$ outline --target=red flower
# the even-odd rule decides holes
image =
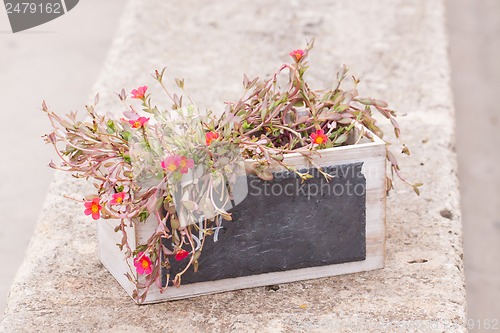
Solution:
[[[180,171],[183,174],[185,174],[189,171],[187,170],[194,167],[194,160],[192,159],[188,159],[184,156],[183,155],[180,159],[179,163]]]
[[[125,192],[121,192],[113,194],[112,199],[110,202],[111,206],[112,205],[122,204],[125,199],[127,198],[128,194]]]
[[[100,204],[100,200],[99,198],[95,198],[91,201],[86,201],[84,204],[85,208],[86,208],[84,212],[86,216],[87,215],[92,215],[93,220],[98,220],[100,217],[100,212],[102,208]]]
[[[207,133],[206,134],[206,145],[209,146],[213,140],[215,140],[219,138],[219,134],[216,132],[212,131]]]
[[[180,261],[184,259],[189,256],[189,252],[185,250],[181,249],[175,254],[175,259],[178,261]]]
[[[128,120],[129,124],[135,129],[139,128],[144,127],[147,122],[148,122],[150,118],[142,117],[137,118],[139,119],[132,120]]]
[[[298,49],[289,53],[290,56],[297,62],[299,62],[302,57],[304,56],[304,50]]]
[[[150,274],[152,271],[152,263],[149,257],[144,254],[146,253],[142,252],[139,252],[134,260],[134,265],[138,274],[142,275],[145,274]]]
[[[328,139],[329,138],[325,135],[323,130],[321,129],[319,130],[317,130],[314,134],[313,132],[310,136],[312,143],[320,145],[321,144],[326,143],[326,142]]]
[[[132,98],[139,99],[143,99],[145,96],[146,92],[148,88],[147,86],[144,86],[140,87],[136,88],[138,89],[133,89],[131,92]]]

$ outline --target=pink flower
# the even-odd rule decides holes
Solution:
[[[185,250],[181,249],[175,254],[175,259],[178,261],[180,261],[184,259],[189,256],[189,252]]]
[[[183,174],[185,174],[189,171],[187,170],[194,167],[194,162],[192,159],[188,159],[184,156],[183,155],[180,159],[179,163],[180,171]]]
[[[142,117],[137,118],[139,119],[132,120],[128,120],[129,124],[135,129],[139,128],[144,127],[147,122],[148,122],[150,118]]]
[[[183,174],[187,173],[189,169],[194,167],[194,160],[186,158],[185,156],[176,155],[172,155],[164,159],[161,163],[161,167],[167,171],[169,172],[173,172],[180,168],[180,172]]]
[[[87,215],[92,215],[93,220],[98,220],[100,217],[100,212],[102,208],[100,204],[100,200],[99,198],[95,198],[91,201],[86,201],[84,204],[85,208],[86,208],[84,212],[86,216]]]
[[[181,159],[179,155],[174,155],[170,156],[161,161],[161,167],[167,171],[169,172],[173,172],[176,171],[180,164],[180,159]]]
[[[134,265],[138,274],[141,275],[146,274],[150,274],[152,271],[152,263],[149,257],[144,254],[146,253],[142,252],[139,252],[134,260]]]
[[[128,195],[126,192],[120,192],[112,195],[112,199],[110,202],[111,205],[115,205],[122,204],[125,199],[127,199]]]
[[[299,62],[302,57],[304,56],[304,50],[298,49],[289,53],[290,56],[297,62]]]
[[[132,98],[139,99],[143,99],[145,96],[146,92],[148,88],[147,86],[144,86],[140,87],[136,88],[138,89],[133,89],[131,92]]]
[[[324,133],[324,130],[320,129],[321,130],[317,130],[314,134],[313,132],[310,136],[312,143],[317,144],[319,145],[327,142],[328,138]]]
[[[206,144],[208,147],[211,143],[213,141],[219,138],[219,134],[216,132],[212,131],[207,133],[206,134]]]

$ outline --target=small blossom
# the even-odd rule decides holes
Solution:
[[[188,159],[184,156],[183,155],[180,159],[179,163],[180,171],[183,174],[185,174],[189,171],[187,170],[194,167],[194,160],[192,159]]]
[[[102,208],[100,204],[100,200],[99,198],[95,198],[91,201],[86,201],[84,204],[85,208],[86,208],[84,212],[86,216],[87,215],[91,215],[94,220],[98,220],[100,217],[100,212]]]
[[[131,92],[132,98],[139,99],[143,99],[145,96],[146,92],[148,88],[147,86],[144,86],[140,87],[136,88],[138,89],[133,89]]]
[[[210,145],[212,141],[217,140],[219,138],[219,134],[216,132],[213,131],[206,133],[205,138],[206,136],[206,145],[208,146]]]
[[[304,55],[304,50],[298,49],[289,53],[289,54],[295,61],[299,62],[300,60]]]
[[[125,199],[127,199],[128,195],[126,192],[120,192],[112,195],[112,199],[110,202],[111,205],[117,205],[122,204]]]
[[[149,120],[151,118],[142,117],[140,117],[134,120],[128,120],[129,124],[133,127],[131,128],[137,129],[145,126],[145,125]]]
[[[310,136],[312,143],[317,144],[319,145],[327,142],[328,138],[324,133],[324,130],[320,129],[321,130],[317,130],[314,134],[313,132]]]
[[[143,252],[139,252],[134,260],[134,265],[138,274],[141,275],[146,274],[150,274],[152,271],[152,263],[149,257]]]
[[[175,254],[175,259],[178,261],[180,261],[184,259],[189,256],[189,252],[185,250],[181,249]]]
[[[170,156],[161,161],[161,167],[167,171],[169,172],[173,172],[176,171],[180,164],[180,159],[181,159],[179,155],[174,155]]]

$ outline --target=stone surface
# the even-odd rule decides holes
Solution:
[[[450,59],[453,70],[453,85],[457,117],[457,147],[459,176],[462,199],[465,271],[467,290],[467,308],[471,331],[477,330],[489,321],[500,320],[500,241],[500,171],[500,155],[497,148],[500,144],[500,124],[496,98],[500,87],[500,41],[498,37],[500,33],[500,2],[495,0],[484,0],[473,2],[465,0],[448,0],[448,29],[450,33]],[[477,144],[477,133],[481,133],[481,141],[488,144]],[[471,123],[475,126],[471,132]]]
[[[387,100],[404,115],[400,119],[405,139],[412,151],[412,158],[400,158],[403,171],[411,180],[425,182],[421,197],[416,198],[411,189],[399,183],[388,199],[387,220],[387,267],[382,270],[283,285],[276,291],[257,288],[154,305],[137,307],[97,260],[94,223],[82,214],[82,205],[62,197],[63,193],[79,198],[92,189],[86,184],[78,183],[68,175],[57,173],[51,186],[31,244],[11,290],[8,307],[0,328],[7,332],[65,331],[80,332],[206,332],[221,331],[244,332],[322,332],[343,331],[362,332],[453,331],[465,331],[465,292],[462,261],[461,218],[454,146],[454,127],[443,1],[430,0],[410,2],[402,0],[362,1],[316,1],[313,6],[307,1],[216,1],[202,3],[191,0],[178,3],[157,0],[147,2],[129,1],[116,38],[102,74],[95,87],[101,94],[101,111],[122,111],[113,94],[124,86],[127,90],[138,85],[153,85],[150,72],[166,65],[168,78],[185,77],[188,90],[199,105],[221,110],[222,102],[240,95],[242,72],[254,75],[269,74],[287,60],[287,51],[305,46],[303,41],[316,36],[316,46],[311,55],[309,77],[316,87],[330,85],[340,64],[346,62],[355,74],[364,78],[359,92]],[[443,209],[451,211],[451,219],[440,216]]]

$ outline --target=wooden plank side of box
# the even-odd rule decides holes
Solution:
[[[125,290],[130,297],[137,286],[127,278],[125,274],[135,274],[131,272],[129,267],[133,267],[133,259],[125,259],[124,254],[119,248],[117,244],[121,243],[122,237],[122,232],[114,232],[114,228],[119,224],[119,220],[100,220],[97,224],[98,248],[99,259],[108,270]],[[126,227],[129,243],[132,249],[136,248],[135,236],[135,232],[134,228]]]

